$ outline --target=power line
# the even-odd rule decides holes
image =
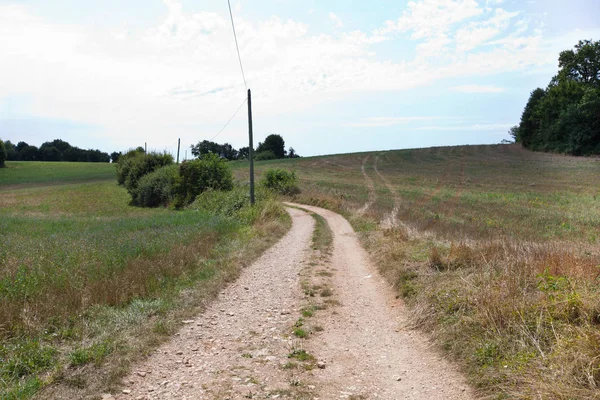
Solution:
[[[239,112],[246,102],[247,100],[247,98],[245,98],[239,107],[233,115],[229,120],[214,137],[213,137],[209,140],[212,141],[221,134],[224,130],[231,122]]]
[[[228,0],[229,11],[233,30],[236,47],[240,66],[244,82],[246,89],[248,89],[245,76],[241,58],[240,53],[237,37],[235,27],[230,1],[231,0]]]

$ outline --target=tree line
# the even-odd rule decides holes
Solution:
[[[532,91],[521,117],[520,124],[512,128],[510,132],[517,142],[532,150],[564,153],[575,155],[583,155],[600,154],[600,41],[583,40],[572,49],[561,52],[559,56],[559,73],[551,79],[546,89],[538,88]]]
[[[300,157],[292,147],[285,151],[285,142],[282,136],[277,134],[271,134],[265,138],[264,142],[259,142],[254,155],[254,159],[258,161],[275,159],[290,158],[295,158]],[[211,153],[228,160],[241,160],[249,158],[249,147],[243,147],[236,150],[230,143],[221,144],[211,141],[205,140],[191,146],[191,152],[196,157]]]
[[[105,162],[116,161],[114,157],[118,158],[119,153],[108,154],[99,150],[91,149],[83,149],[70,145],[68,142],[58,139],[52,141],[43,143],[39,148],[22,141],[18,142],[15,146],[10,140],[4,142],[0,141],[5,153],[5,159],[9,161],[56,161],[79,162]]]

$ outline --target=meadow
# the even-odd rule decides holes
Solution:
[[[517,145],[449,147],[350,154],[262,162],[257,164],[258,175],[271,167],[280,167],[296,171],[303,192],[293,200],[325,207],[340,212],[350,220],[382,273],[405,300],[411,311],[412,325],[430,333],[435,343],[461,366],[482,397],[498,399],[511,398],[553,398],[560,399],[599,398],[600,370],[600,159],[530,152]],[[234,163],[238,179],[245,177],[247,164]]]
[[[228,194],[207,193],[195,204],[181,211],[132,207],[126,189],[117,185],[112,166],[71,163],[52,163],[48,172],[45,163],[9,163],[2,181],[12,184],[0,190],[0,399],[27,399],[44,389],[39,396],[49,398],[65,397],[79,398],[109,390],[127,370],[129,364],[169,335],[182,320],[196,313],[227,283],[235,278],[243,266],[250,262],[282,235],[289,225],[289,219],[281,206],[260,191],[258,207],[243,206],[247,190],[239,188]],[[236,203],[228,209],[228,201]]]
[[[70,182],[73,183],[106,180],[114,179],[115,169],[114,164],[104,163],[70,163],[40,162],[6,161],[7,168],[2,170],[0,174],[0,191],[8,185],[41,184],[62,184]]]

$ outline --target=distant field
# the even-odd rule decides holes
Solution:
[[[22,162],[11,161],[6,162],[7,168],[0,169],[0,191],[4,186],[26,184],[55,184],[61,182],[65,183],[70,182],[80,182],[106,180],[114,179],[115,175],[114,164],[106,163],[48,162]]]
[[[600,376],[600,159],[529,152],[516,145],[447,147],[352,154],[259,162],[256,168],[259,175],[268,168],[279,167],[297,171],[302,192],[296,200],[326,207],[341,212],[349,218],[384,275],[412,309],[414,324],[433,334],[437,343],[463,365],[473,384],[491,398],[562,398],[599,398]],[[238,179],[245,179],[247,163],[234,163]]]
[[[225,284],[238,274],[243,263],[253,259],[285,232],[288,222],[280,206],[265,199],[254,210],[244,207],[233,216],[218,215],[210,210],[192,208],[181,211],[165,209],[146,209],[130,206],[130,198],[125,189],[117,185],[112,164],[33,163],[9,163],[10,168],[0,170],[1,182],[10,184],[6,190],[0,190],[0,399],[28,399],[48,383],[60,383],[57,397],[79,398],[104,392],[125,372],[128,360],[138,357],[170,333],[179,322],[195,312]],[[271,207],[270,212],[262,213],[263,207]]]

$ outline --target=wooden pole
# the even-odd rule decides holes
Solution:
[[[180,137],[178,140],[177,160],[177,164],[179,164],[180,150]]]
[[[252,116],[251,95],[251,91],[252,90],[248,89],[248,113],[249,135],[249,150],[250,172],[250,200],[252,205],[256,204],[255,203],[255,192],[254,187],[255,183],[254,178],[254,160],[253,137]]]

